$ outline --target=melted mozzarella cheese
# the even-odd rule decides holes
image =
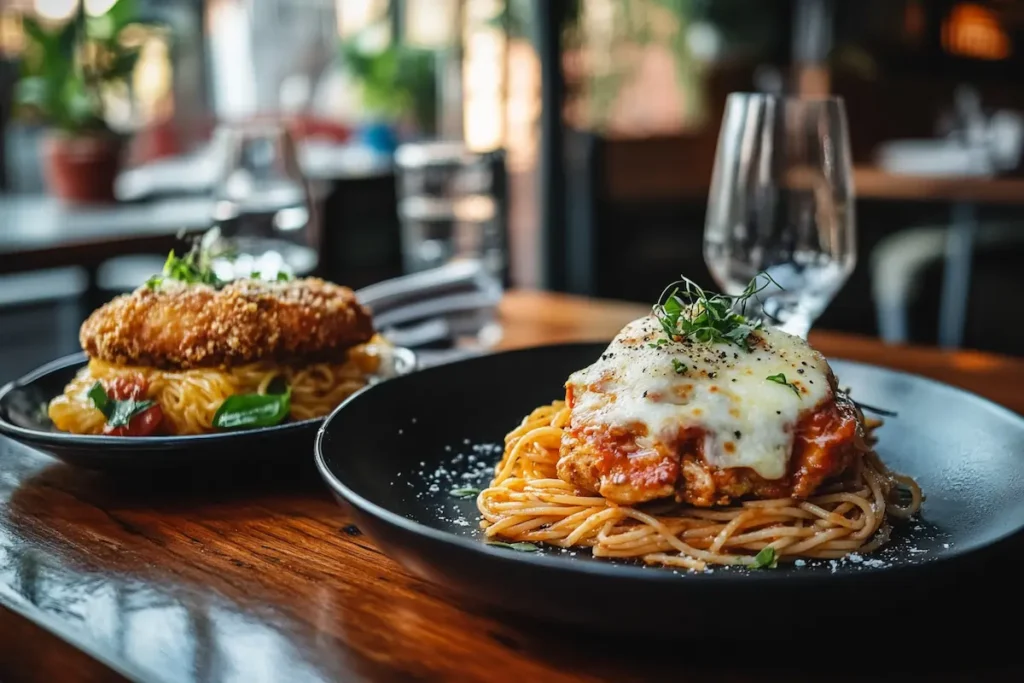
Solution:
[[[757,342],[751,351],[732,344],[707,344],[686,340],[656,345],[664,336],[659,322],[650,315],[627,324],[593,365],[572,374],[567,383],[573,390],[572,422],[575,428],[590,425],[627,428],[643,425],[647,434],[638,439],[638,445],[676,444],[683,429],[698,428],[704,433],[703,455],[708,464],[721,468],[749,467],[766,480],[784,477],[794,442],[794,428],[801,415],[832,396],[829,367],[824,357],[799,338],[773,328],[756,331]],[[780,374],[799,391],[799,397],[790,386],[766,379]]]

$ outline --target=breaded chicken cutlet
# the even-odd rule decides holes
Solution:
[[[358,303],[352,290],[314,277],[282,281],[236,280],[217,288],[208,284],[165,281],[158,287],[145,285],[129,294],[119,296],[93,312],[80,328],[80,342],[89,356],[119,365],[143,365],[162,369],[183,370],[208,367],[229,367],[258,361],[289,362],[312,362],[341,360],[349,347],[368,341],[375,334],[370,312]]]

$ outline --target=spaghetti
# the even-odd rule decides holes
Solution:
[[[569,424],[570,410],[563,400],[536,409],[505,437],[505,450],[490,486],[478,495],[477,506],[484,519],[481,524],[488,539],[543,543],[561,547],[589,547],[595,557],[639,559],[646,563],[705,570],[709,564],[758,566],[756,554],[770,546],[773,556],[783,561],[801,558],[840,558],[854,552],[868,553],[888,542],[890,530],[889,519],[907,519],[917,512],[922,502],[921,489],[913,479],[891,472],[872,449],[872,436],[848,476],[805,500],[787,498],[747,501],[735,506],[706,508],[650,503],[635,507],[618,505],[602,497],[581,492],[556,476],[556,468],[563,431]],[[909,501],[900,501],[899,491],[909,492]],[[869,432],[882,423],[867,421]]]
[[[283,379],[291,391],[289,416],[293,421],[325,416],[349,396],[366,385],[368,377],[379,369],[386,342],[377,335],[368,342],[350,349],[344,361],[337,363],[320,362],[303,365],[281,365],[270,362],[251,363],[228,368],[216,367],[172,371],[143,366],[122,366],[93,358],[49,405],[49,417],[59,430],[81,434],[99,434],[104,432],[106,418],[87,395],[96,381],[107,383],[118,378],[143,378],[147,387],[144,398],[155,401],[162,409],[165,432],[180,435],[200,434],[215,431],[213,421],[219,407],[230,396],[241,394],[267,394],[274,380]]]

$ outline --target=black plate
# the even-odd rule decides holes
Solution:
[[[181,466],[221,464],[238,459],[295,458],[297,452],[306,452],[324,418],[311,419],[269,427],[203,435],[135,437],[69,434],[56,429],[46,414],[45,407],[49,400],[63,392],[64,388],[87,361],[83,352],[54,361],[0,388],[0,433],[75,465],[102,470],[129,470]],[[395,348],[393,375],[399,375],[414,371],[417,362],[412,350]]]
[[[841,382],[864,404],[898,411],[880,430],[879,454],[892,468],[916,477],[927,497],[920,519],[898,530],[888,548],[858,561],[816,562],[770,570],[719,568],[704,575],[591,558],[585,550],[572,554],[555,549],[528,553],[487,546],[482,542],[474,499],[456,500],[448,493],[452,487],[486,485],[501,451],[502,438],[533,408],[563,396],[566,376],[596,359],[606,344],[570,344],[501,353],[427,369],[370,388],[346,401],[325,421],[317,436],[316,461],[321,474],[338,499],[352,509],[357,521],[383,549],[412,571],[490,606],[556,620],[628,630],[729,626],[736,614],[722,606],[754,604],[772,612],[771,625],[785,628],[786,616],[835,610],[840,599],[844,615],[860,607],[877,616],[881,599],[858,600],[853,589],[892,592],[884,603],[894,609],[939,576],[968,556],[976,563],[979,549],[991,546],[1024,528],[1024,419],[982,398],[924,378],[848,361],[831,362]],[[780,619],[777,603],[792,607]],[[685,619],[699,609],[700,619]]]

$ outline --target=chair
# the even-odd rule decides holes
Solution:
[[[952,227],[946,226],[918,226],[890,235],[880,241],[870,257],[871,282],[880,338],[890,343],[932,343],[943,340],[943,325],[949,326],[950,312],[942,310],[948,303],[938,295],[937,279],[945,276],[947,253],[963,247],[950,243]],[[999,351],[1002,346],[1012,349],[1024,348],[1024,337],[1015,343],[1004,339],[1006,344],[996,345],[978,325],[979,307],[990,301],[995,305],[1004,307],[1017,299],[1006,292],[1007,298],[1001,299],[998,292],[985,291],[979,280],[994,283],[1001,279],[1011,282],[1019,282],[1019,271],[1012,272],[1001,264],[986,265],[994,256],[1019,253],[1024,254],[1024,225],[1013,222],[992,222],[976,224],[972,238],[975,276],[970,278],[970,272],[962,273],[964,284],[956,283],[957,288],[967,287],[967,291],[956,292],[967,305],[967,313],[961,321],[963,329],[957,331],[960,338],[973,334],[974,339],[964,339],[964,345]],[[931,322],[928,309],[938,309],[938,320],[934,332],[920,329],[921,321]],[[1020,336],[1024,330],[1018,331],[1016,325],[1001,325],[999,335]],[[997,268],[1006,272],[996,273]]]

